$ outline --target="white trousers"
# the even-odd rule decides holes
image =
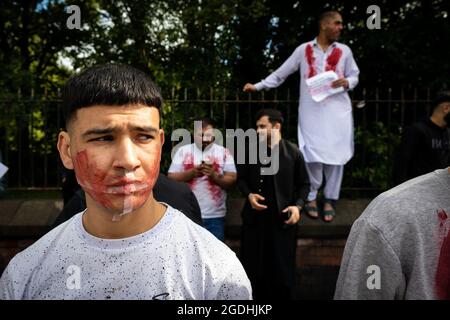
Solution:
[[[306,163],[306,167],[310,181],[310,191],[308,195],[308,201],[316,200],[318,191],[322,184],[323,178],[325,176],[324,196],[326,199],[337,200],[339,199],[340,190],[343,176],[344,165],[329,165],[317,162],[309,162],[311,163]]]

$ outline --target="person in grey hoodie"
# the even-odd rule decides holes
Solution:
[[[371,203],[353,225],[345,248],[334,297],[336,299],[450,299],[450,192],[450,168],[435,171],[410,180],[378,196]]]

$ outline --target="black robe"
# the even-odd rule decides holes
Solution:
[[[295,144],[282,139],[275,148],[279,147],[279,170],[273,177],[273,192],[276,199],[267,199],[269,204],[274,204],[265,211],[257,211],[251,208],[248,198],[248,193],[259,193],[263,187],[264,177],[261,176],[261,164],[248,164],[248,154],[246,158],[246,164],[238,165],[238,186],[246,199],[242,214],[243,224],[241,238],[240,258],[252,284],[254,291],[263,282],[272,284],[276,287],[292,288],[295,282],[296,252],[296,225],[285,225],[280,211],[289,206],[295,205],[303,207],[309,190],[309,181],[303,156]]]

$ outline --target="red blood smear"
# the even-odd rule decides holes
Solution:
[[[76,177],[78,182],[89,195],[104,206],[106,207],[110,207],[113,205],[105,193],[106,189],[104,181],[107,174],[89,163],[88,155],[86,149],[77,153],[76,159],[74,164],[75,168]]]
[[[330,54],[327,59],[327,65],[325,69],[325,71],[336,71],[336,67],[342,55],[342,50],[339,48],[335,47]]]
[[[220,201],[222,200],[222,192],[221,188],[210,179],[208,179],[208,189],[211,194],[213,201],[218,205],[220,205]],[[212,167],[214,171],[218,174],[220,174],[220,163],[218,159],[213,157],[212,157],[208,160],[212,163]]]
[[[194,160],[193,155],[189,153],[188,155],[187,153],[183,160],[183,170],[186,171],[190,170],[194,168]],[[196,180],[196,178],[195,178],[188,182],[188,183],[191,189],[191,191],[194,187]]]
[[[439,299],[443,299],[450,300],[450,233],[448,233],[443,242],[441,247],[439,259],[438,266],[435,279],[436,283],[436,294]]]
[[[313,49],[311,45],[309,43],[306,47],[305,53],[306,59],[307,62],[309,67],[308,78],[312,77],[316,75],[315,64],[315,59],[313,53]]]
[[[104,171],[97,167],[94,161],[90,161],[86,149],[77,153],[76,159],[74,163],[77,180],[79,184],[83,187],[84,191],[90,195],[94,200],[106,208],[110,209],[115,207],[112,201],[113,198],[117,197],[117,195],[113,195],[108,192],[108,186],[113,182],[120,181],[120,177],[116,177],[109,175]],[[142,183],[146,183],[148,187],[135,193],[133,197],[133,207],[138,207],[144,203],[148,197],[156,181],[159,171],[159,161],[156,164],[147,175],[145,181]],[[160,153],[157,153],[155,159],[158,159]]]
[[[439,219],[441,222],[440,221],[440,226],[441,228],[444,224],[443,223],[447,218],[448,217],[446,213],[443,209],[439,209],[437,214],[438,214]]]
[[[447,213],[442,209],[441,208],[438,212],[438,216],[441,221],[446,220],[448,217]]]

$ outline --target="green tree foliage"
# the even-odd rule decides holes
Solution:
[[[385,0],[370,1],[342,0],[335,1],[261,0],[72,0],[7,0],[0,4],[0,105],[0,135],[7,136],[0,148],[17,148],[19,144],[27,146],[31,153],[49,153],[56,137],[53,132],[61,127],[55,111],[57,103],[44,103],[48,98],[57,99],[59,90],[70,75],[86,67],[107,62],[117,62],[133,65],[149,73],[161,87],[165,98],[171,100],[164,109],[164,122],[172,127],[181,127],[194,117],[209,115],[212,109],[219,123],[225,123],[220,104],[208,105],[193,102],[181,104],[172,101],[184,99],[186,91],[188,97],[223,99],[236,97],[245,82],[257,82],[277,68],[295,49],[300,43],[310,40],[317,35],[317,16],[325,10],[335,9],[342,12],[345,28],[341,39],[352,48],[356,60],[361,70],[360,83],[356,93],[362,88],[430,88],[432,93],[448,86],[450,40],[450,2],[445,0],[416,1],[412,0],[391,1]],[[356,144],[369,145],[374,158],[388,154],[374,138],[379,135],[388,137],[386,143],[394,141],[390,135],[398,133],[385,126],[368,125],[363,131],[357,122]],[[355,176],[347,178],[357,183],[363,175],[374,186],[385,187],[387,168],[379,168],[371,173],[362,169],[368,158],[362,159],[355,155]],[[81,30],[67,29],[66,22],[70,15],[65,11],[68,5],[78,5],[81,10]],[[365,24],[369,16],[367,6],[377,4],[381,10],[381,30],[369,30]],[[292,75],[280,90],[290,89],[292,99],[298,96],[298,75]],[[250,113],[239,115],[241,123],[251,124]],[[34,97],[25,102],[17,99],[18,92],[27,100],[34,92]],[[228,116],[237,118],[236,113]],[[26,125],[19,125],[26,119]],[[369,124],[375,119],[368,119]]]

